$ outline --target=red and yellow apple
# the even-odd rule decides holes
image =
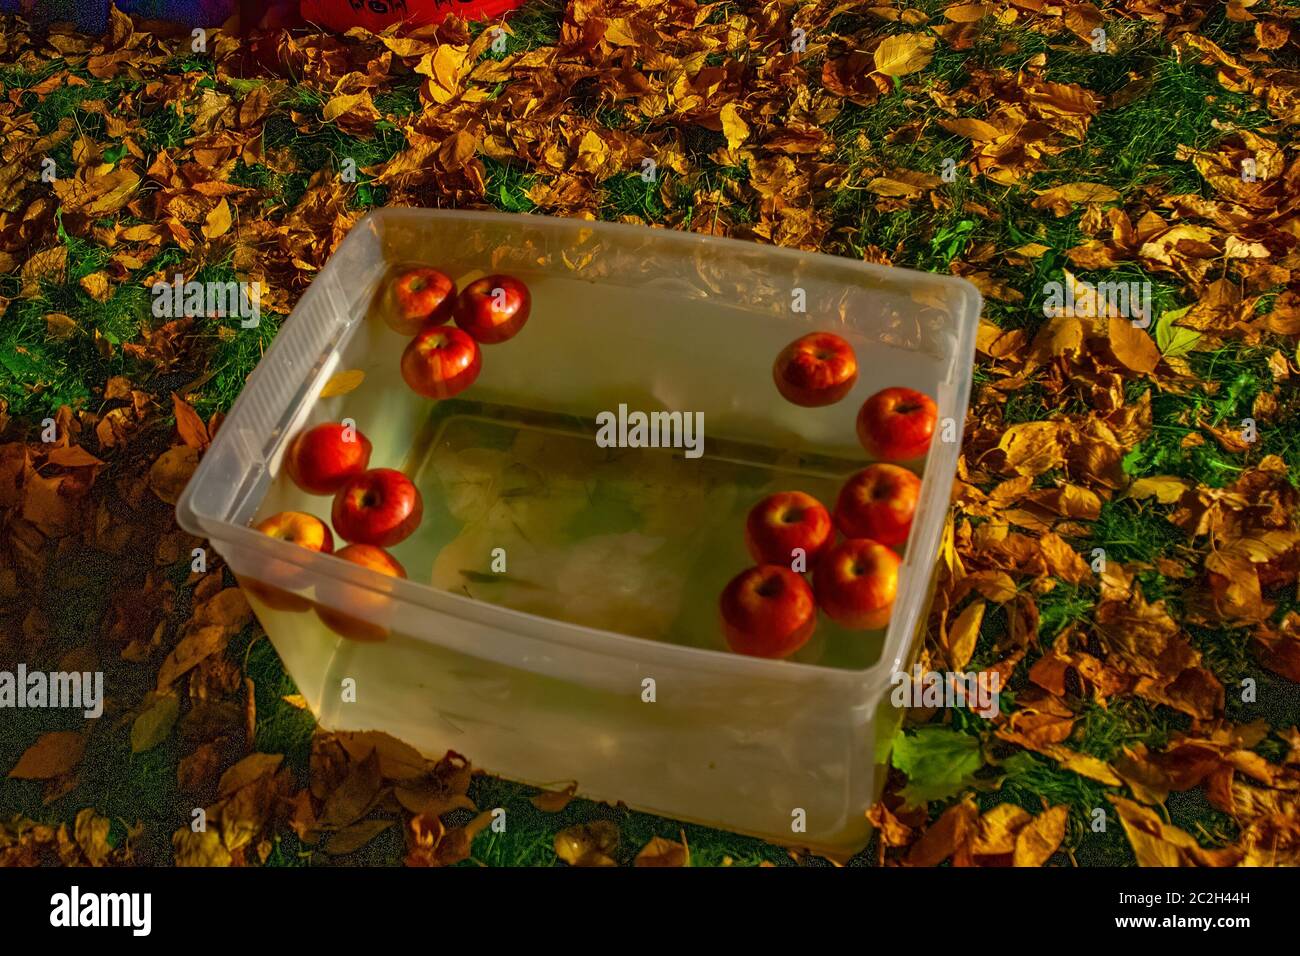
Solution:
[[[274,514],[255,525],[255,529],[271,537],[289,542],[311,551],[328,554],[333,552],[334,543],[330,528],[315,516],[303,512],[287,511]],[[240,581],[243,588],[272,609],[290,611],[305,611],[311,606],[311,602],[290,592],[255,579]],[[296,586],[299,581],[305,579],[305,573],[285,562],[274,561],[276,583],[286,586]]]
[[[937,423],[937,405],[928,395],[909,388],[891,387],[878,392],[868,398],[859,411],[856,424],[858,437],[865,450],[874,457],[890,461],[906,461],[924,456],[930,445]]]
[[[407,346],[401,358],[400,365],[402,376],[411,389],[422,396],[433,399],[446,399],[458,394],[473,384],[481,369],[481,354],[478,343],[460,328],[433,326],[418,333]]]
[[[315,609],[320,620],[335,633],[352,640],[373,642],[385,640],[390,632],[387,627],[370,619],[380,616],[391,599],[376,592],[327,579],[319,585],[321,603],[316,604]],[[336,557],[391,577],[407,578],[403,565],[381,548],[365,544],[349,544],[335,553]],[[325,603],[326,599],[333,604],[346,605],[355,614],[347,614]]]
[[[371,442],[355,427],[332,422],[318,425],[298,435],[291,443],[285,457],[285,468],[292,481],[301,489],[311,494],[332,495],[349,479],[367,470],[372,450]]]
[[[910,531],[921,489],[921,480],[914,472],[895,464],[875,463],[853,475],[840,490],[834,513],[835,527],[847,538],[869,538],[891,547],[904,543]]]
[[[394,469],[381,468],[371,470],[348,480],[335,496],[331,516],[333,526],[338,535],[350,543],[368,544],[378,547],[390,547],[404,540],[418,527],[423,515],[422,498],[418,489],[405,474]]]
[[[843,540],[830,548],[822,557],[814,573],[814,591],[817,603],[826,614],[842,626],[853,629],[879,629],[888,624],[897,590],[900,560],[894,552],[879,542],[863,538]]]
[[[765,564],[746,570],[731,580],[720,595],[720,606],[724,634],[729,647],[737,653],[766,658],[783,658],[792,654],[805,644],[812,635],[816,625],[816,606],[812,590],[801,576],[782,564]]]
[[[490,275],[470,283],[457,298],[455,309],[455,323],[481,344],[495,344],[506,341],[519,332],[529,317],[531,301],[529,290],[523,282],[510,275]]]
[[[787,491],[769,495],[756,504],[749,513],[745,529],[746,546],[754,560],[761,564],[780,564],[791,568],[794,549],[802,549],[807,560],[805,567],[811,569],[817,558],[833,537],[833,528],[830,516],[825,507],[813,497],[801,491]]]
[[[384,318],[389,327],[400,334],[408,336],[414,335],[427,326],[437,326],[445,323],[452,317],[456,298],[456,287],[452,279],[439,270],[429,267],[414,267],[399,272],[390,283],[390,301],[384,311]]]
[[[794,404],[807,407],[817,407],[829,405],[839,401],[852,389],[857,380],[858,372],[855,354],[849,343],[839,336],[828,332],[818,332],[803,336],[788,345],[779,353],[773,368],[773,377],[780,394]]]

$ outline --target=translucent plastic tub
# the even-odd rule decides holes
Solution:
[[[456,749],[490,772],[540,786],[574,779],[583,795],[784,842],[842,853],[862,846],[870,833],[864,813],[880,790],[888,744],[900,718],[888,701],[891,674],[908,666],[924,618],[965,415],[980,297],[961,280],[692,234],[587,221],[469,212],[390,209],[374,212],[357,225],[304,296],[252,376],[178,505],[181,526],[210,540],[242,580],[260,580],[391,629],[388,640],[366,644],[334,635],[312,613],[274,610],[252,597],[259,619],[321,724],[329,729],[382,729],[434,756]],[[867,394],[895,384],[934,395],[951,441],[935,441],[924,466],[921,504],[904,557],[898,598],[888,630],[872,634],[845,632],[823,619],[813,640],[792,660],[749,659],[726,651],[716,619],[720,586],[751,563],[743,548],[743,516],[764,493],[785,488],[805,489],[830,504],[842,478],[866,462],[855,436],[855,414]],[[418,533],[392,550],[411,576],[398,580],[258,534],[248,524],[276,510],[306,510],[328,520],[330,500],[300,493],[279,474],[287,441],[305,426],[351,418],[374,444],[371,466],[403,468],[421,487],[427,515]],[[395,262],[434,263],[462,283],[486,271],[515,273],[533,290],[533,317],[514,341],[485,347],[481,378],[455,401],[432,403],[404,387],[397,365],[405,341],[373,315],[376,293]],[[812,330],[834,330],[855,346],[861,373],[853,393],[836,405],[813,410],[788,404],[771,384],[771,362],[784,344]],[[691,460],[679,449],[596,449],[594,419],[625,404],[631,410],[701,412],[705,426],[704,454]],[[361,386],[346,394],[320,398],[327,381],[347,369],[366,373]],[[499,546],[508,555],[508,575],[495,577],[490,554]]]

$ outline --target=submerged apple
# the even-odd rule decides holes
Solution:
[[[890,463],[875,463],[853,475],[842,488],[837,500],[834,516],[836,527],[847,538],[869,538],[892,547],[904,544],[910,531],[920,494],[921,479],[908,469]]]
[[[286,541],[310,551],[328,554],[333,552],[334,542],[329,527],[315,516],[303,512],[287,511],[274,514],[255,525],[255,529],[271,537]],[[288,591],[256,579],[247,579],[240,582],[244,588],[273,610],[304,611],[311,607],[311,602]],[[276,583],[287,586],[295,586],[306,577],[303,572],[282,562],[275,562]]]
[[[844,627],[855,629],[876,629],[884,627],[889,621],[897,591],[900,560],[893,551],[876,541],[858,538],[842,541],[828,550],[819,562],[814,574],[814,587],[817,603],[826,614]]]
[[[814,632],[816,621],[816,605],[812,591],[804,579],[784,565],[765,564],[744,571],[729,582],[720,596],[720,608],[726,641],[732,650],[745,655],[769,658],[782,658],[793,654],[807,642]]]
[[[387,638],[390,629],[374,620],[382,616],[390,599],[382,594],[327,579],[319,586],[323,591],[321,598],[335,604],[346,604],[352,613],[345,613],[324,603],[316,603],[315,610],[322,622],[334,632],[353,640],[371,642],[381,641]],[[381,548],[365,544],[350,544],[336,552],[335,556],[351,563],[374,570],[383,575],[405,579],[407,575],[403,565]]]
[[[791,568],[796,549],[801,549],[806,559],[804,569],[811,569],[817,558],[833,537],[832,521],[825,507],[813,497],[801,491],[787,491],[769,495],[753,507],[746,521],[745,538],[747,547],[754,560],[760,563],[782,564]]]

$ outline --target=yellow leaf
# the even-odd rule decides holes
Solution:
[[[347,394],[354,390],[361,384],[365,377],[365,371],[357,369],[338,372],[327,381],[320,394],[320,398],[329,398]]]
[[[1148,374],[1154,371],[1160,361],[1161,357],[1158,347],[1151,337],[1144,331],[1135,327],[1130,320],[1113,315],[1108,321],[1108,328],[1112,350],[1119,361],[1130,370],[1144,374]]]
[[[424,55],[415,68],[415,72],[430,77],[423,89],[434,102],[440,104],[448,102],[460,92],[462,76],[466,68],[466,57],[469,50],[468,46],[458,46],[444,43],[438,46],[434,52]]]
[[[165,693],[176,679],[189,671],[208,657],[224,649],[230,636],[229,629],[218,625],[204,626],[183,638],[164,661],[159,670],[158,679],[158,693]]]
[[[1129,488],[1129,496],[1137,498],[1142,498],[1154,496],[1163,504],[1170,504],[1179,500],[1190,487],[1186,480],[1173,476],[1152,476],[1137,479]]]
[[[227,201],[223,198],[218,205],[207,215],[201,233],[209,240],[217,238],[224,234],[230,229],[232,222],[232,212]]]
[[[176,866],[187,867],[226,867],[231,865],[232,859],[231,854],[222,843],[220,833],[215,827],[198,832],[193,832],[188,825],[174,832],[172,839]]]
[[[884,177],[876,177],[869,182],[867,186],[868,191],[880,196],[904,198],[917,198],[923,194],[923,190],[915,185],[897,180]]]
[[[74,825],[74,838],[92,866],[103,866],[113,849],[108,840],[112,822],[107,818],[97,815],[93,808],[84,808],[77,813]]]
[[[226,770],[222,775],[218,783],[218,795],[224,797],[229,796],[251,783],[276,772],[283,761],[283,755],[253,752]]]
[[[944,10],[945,18],[953,22],[962,23],[975,22],[995,11],[995,4],[958,4]]]
[[[1031,204],[1036,208],[1049,208],[1054,202],[1063,201],[1071,203],[1114,202],[1120,198],[1119,193],[1111,187],[1097,183],[1069,183],[1038,192],[1038,196]]]
[[[369,90],[354,94],[347,94],[335,96],[328,101],[322,111],[322,119],[327,122],[335,122],[346,130],[353,132],[365,132],[371,130],[381,116],[373,101]]]
[[[982,815],[978,820],[976,832],[970,846],[971,853],[978,856],[998,856],[1012,853],[1015,847],[1017,834],[1032,820],[1031,814],[1015,804],[1002,803]]]
[[[98,302],[106,302],[111,296],[111,290],[108,275],[104,272],[96,272],[85,276],[78,282],[92,299]]]
[[[723,131],[727,141],[728,149],[735,150],[746,140],[750,131],[748,126],[740,116],[734,103],[728,103],[720,110],[720,119]]]
[[[1242,851],[1234,846],[1213,851],[1201,848],[1193,836],[1173,825],[1164,823],[1157,812],[1120,796],[1107,794],[1107,798],[1114,805],[1139,866],[1150,867],[1221,866],[1234,864]]]
[[[934,37],[924,34],[908,33],[889,37],[877,47],[874,53],[874,61],[877,72],[893,77],[900,77],[921,70],[931,61],[936,43]]]
[[[1007,467],[1021,475],[1037,476],[1061,465],[1064,455],[1059,439],[1061,425],[1053,421],[1032,421],[1013,425],[1004,431],[998,446],[1006,455]]]
[[[976,645],[986,606],[984,601],[976,601],[964,609],[950,627],[947,642],[949,660],[954,669],[962,670],[970,659]]]
[[[1070,809],[1065,805],[1058,805],[1037,816],[1017,834],[1014,851],[1013,864],[1018,867],[1042,867],[1056,851],[1064,837]]]
[[[940,118],[937,122],[944,128],[953,134],[965,137],[975,141],[987,141],[995,139],[1002,135],[1002,131],[984,120],[969,118]]]
[[[1061,766],[1078,774],[1109,786],[1121,786],[1121,781],[1108,764],[1097,758],[1061,747],[1047,748],[1043,751],[1058,761]]]
[[[130,734],[131,749],[134,754],[147,751],[157,746],[167,739],[179,715],[180,704],[177,696],[168,694],[156,699],[152,705],[135,719]]]

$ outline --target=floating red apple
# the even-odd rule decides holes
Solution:
[[[875,463],[852,476],[841,489],[835,508],[835,525],[846,538],[869,538],[891,547],[904,543],[910,531],[921,489],[921,480],[916,474],[900,466],[887,463]]]
[[[333,552],[334,542],[329,527],[315,516],[303,512],[287,511],[274,514],[255,525],[255,529],[271,537],[286,541],[312,551],[328,554]],[[273,610],[306,611],[311,605],[310,601],[288,591],[254,579],[240,580],[243,587]],[[276,567],[277,583],[293,586],[301,576],[297,570],[279,563]]]
[[[737,653],[768,658],[782,658],[794,653],[808,641],[814,631],[816,622],[816,606],[813,593],[804,579],[784,565],[766,564],[746,570],[733,579],[722,592],[720,603],[724,634],[730,648]]]
[[[327,580],[318,586],[326,590],[322,597],[332,597],[332,603],[344,604],[361,616],[347,614],[321,603],[315,604],[317,615],[326,626],[336,633],[353,640],[372,642],[385,640],[389,633],[388,628],[371,620],[381,614],[388,599],[383,595],[354,586]],[[382,548],[365,544],[350,544],[339,550],[334,556],[385,575],[403,579],[407,577],[404,567]]]
[[[779,354],[773,366],[773,376],[777,389],[789,401],[797,405],[808,407],[826,406],[839,401],[853,388],[858,376],[856,357],[850,344],[839,336],[829,332],[816,332],[801,337],[788,345]]]
[[[395,331],[406,336],[416,335],[423,327],[441,325],[452,317],[456,296],[455,282],[440,270],[429,267],[415,267],[399,272],[393,279],[390,288],[390,303],[384,311],[385,322]]]
[[[891,387],[875,393],[862,405],[857,418],[857,434],[865,450],[874,457],[890,461],[906,461],[924,456],[930,445],[937,422],[937,405],[928,395],[909,388]]]
[[[855,629],[879,629],[888,623],[897,591],[900,560],[892,550],[874,540],[858,538],[843,541],[831,547],[822,557],[814,573],[814,590],[818,604],[827,615],[844,627]]]
[[[477,342],[464,331],[458,328],[434,326],[423,330],[414,337],[403,353],[400,364],[402,376],[410,388],[422,396],[433,399],[446,399],[458,394],[473,384],[481,369],[481,353]]]
[[[406,475],[394,469],[381,468],[371,470],[348,480],[334,497],[331,519],[335,530],[345,541],[382,547],[390,547],[404,540],[418,527],[423,515],[422,498],[419,491]]]
[[[811,569],[817,558],[833,537],[833,528],[830,516],[825,507],[813,497],[801,491],[787,491],[769,495],[752,508],[746,521],[745,536],[747,548],[755,561],[761,564],[780,564],[791,568],[795,549],[802,549],[807,560],[804,568]]]
[[[455,320],[457,325],[481,344],[495,344],[506,341],[519,332],[529,318],[531,301],[529,290],[523,282],[509,275],[490,275],[471,282],[460,294],[455,305]]]
[[[285,457],[285,467],[290,478],[302,490],[318,495],[332,495],[350,478],[362,473],[367,469],[372,450],[371,442],[354,426],[331,422],[318,425],[298,435],[291,443]]]

